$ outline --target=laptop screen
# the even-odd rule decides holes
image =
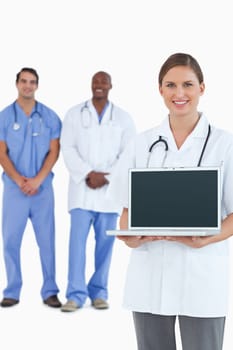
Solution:
[[[129,174],[129,230],[138,229],[188,229],[193,230],[197,229],[220,230],[220,168],[208,168],[198,167],[196,168],[190,168],[134,169],[130,169]]]

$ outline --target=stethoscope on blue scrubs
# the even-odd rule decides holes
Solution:
[[[88,101],[86,101],[81,109],[82,126],[85,128],[89,128],[91,125],[91,113],[90,109],[88,105]],[[110,117],[109,122],[113,123],[113,108],[114,108],[113,104],[111,104]]]
[[[151,144],[151,145],[148,152],[149,152],[147,162],[147,167],[149,167],[150,159],[153,150],[155,146],[156,146],[160,143],[163,143],[165,151],[164,156],[162,163],[162,166],[164,166],[167,155],[167,153],[169,149],[168,144],[166,140],[161,137],[163,136],[159,136],[158,140],[157,140]],[[211,131],[211,127],[209,124],[208,128],[208,132],[201,152],[197,166],[198,167],[200,167],[203,156],[207,145],[207,143],[209,139]]]
[[[29,124],[31,128],[32,132],[32,136],[35,137],[41,135],[42,129],[42,117],[39,111],[38,110],[38,104],[36,101],[35,107],[35,111],[33,112],[32,113],[29,118]],[[21,127],[21,125],[19,124],[17,111],[16,106],[16,102],[14,102],[13,105],[14,115],[14,119],[13,130],[18,131]],[[34,131],[33,128],[33,123],[35,127],[35,120],[38,119],[39,123],[39,127],[38,131]]]

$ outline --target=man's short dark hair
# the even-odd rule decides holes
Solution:
[[[25,67],[23,68],[17,73],[16,78],[16,83],[18,82],[20,78],[20,74],[23,72],[28,72],[32,74],[36,77],[36,81],[38,85],[39,81],[39,77],[38,74],[36,70],[32,68]]]

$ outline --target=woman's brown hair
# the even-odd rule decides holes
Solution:
[[[162,84],[163,79],[167,72],[172,68],[178,66],[187,66],[191,68],[193,70],[197,77],[199,81],[199,83],[203,83],[204,79],[202,71],[199,64],[195,58],[188,54],[182,53],[176,53],[170,56],[169,56],[167,60],[165,61],[160,70],[158,78],[159,86],[163,85]]]

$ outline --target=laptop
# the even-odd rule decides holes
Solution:
[[[199,236],[214,235],[219,233],[221,228],[220,167],[193,167],[187,168],[138,168],[129,170],[129,198],[128,221],[128,230],[114,230],[106,231],[110,235],[147,235],[170,236]]]

